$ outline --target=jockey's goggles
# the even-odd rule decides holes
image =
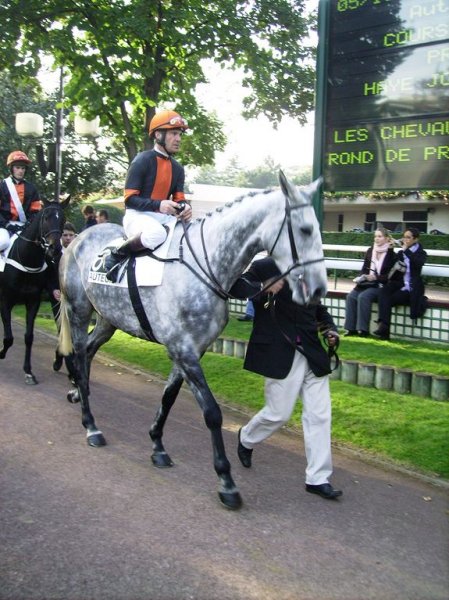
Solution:
[[[165,123],[161,125],[158,126],[158,128],[161,128],[167,125],[173,126],[188,127],[188,122],[183,118],[179,116],[178,117],[174,117]]]

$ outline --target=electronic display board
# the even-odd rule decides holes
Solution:
[[[449,0],[330,0],[330,9],[326,95],[326,120],[323,165],[325,189],[329,191],[350,191],[426,189],[449,189]]]

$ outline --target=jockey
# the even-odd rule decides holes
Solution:
[[[178,202],[185,202],[184,189],[185,169],[172,156],[180,150],[181,137],[188,128],[187,122],[175,111],[165,110],[156,114],[151,120],[149,130],[150,138],[154,140],[154,148],[140,153],[132,161],[127,174],[124,196],[125,200],[125,215],[122,223],[128,240],[105,258],[106,277],[111,281],[117,281],[117,273],[120,263],[132,253],[147,249],[154,250],[166,240],[168,231],[166,224],[177,217],[189,222],[192,213],[190,205],[186,203],[180,213]]]
[[[24,179],[28,167],[32,162],[25,153],[19,150],[15,150],[9,154],[6,164],[10,171],[10,176],[0,182],[0,252],[6,249],[9,245],[10,235],[20,230],[31,217],[35,213],[41,210],[42,207],[36,187],[30,182]]]

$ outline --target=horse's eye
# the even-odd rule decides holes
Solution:
[[[312,234],[312,227],[308,226],[303,226],[299,228],[302,234],[309,236]]]

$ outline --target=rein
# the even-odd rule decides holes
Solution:
[[[39,229],[36,238],[32,239],[28,238],[25,234],[19,233],[18,236],[18,240],[23,240],[24,242],[33,244],[40,247],[44,252],[44,256],[46,256],[51,245],[47,238],[53,234],[57,234],[61,235],[61,229],[52,229],[44,234],[43,231],[43,219],[45,211],[55,207],[48,206],[41,209],[37,218],[39,219]],[[25,270],[32,272],[37,270],[29,267],[22,265]],[[21,265],[22,257],[21,259],[19,248],[17,248],[17,255]]]
[[[204,226],[205,220],[202,218],[200,227],[201,239],[203,254],[207,269],[202,266],[191,244],[188,232],[188,226],[182,221],[184,233],[180,241],[179,252],[179,259],[180,263],[185,265],[193,274],[213,292],[223,300],[237,299],[223,288],[213,272],[210,264],[204,237]],[[297,268],[324,261],[324,257],[308,261],[300,261],[294,238],[291,220],[291,211],[309,206],[306,202],[292,208],[286,195],[285,195],[285,215],[274,243],[269,253],[271,255],[278,242],[285,223],[287,223],[288,236],[293,260],[293,264],[255,294],[248,299],[252,299],[264,292],[276,282],[285,277],[293,270]],[[202,273],[200,273],[191,265],[184,260],[183,251],[183,243],[184,237],[196,264]]]

